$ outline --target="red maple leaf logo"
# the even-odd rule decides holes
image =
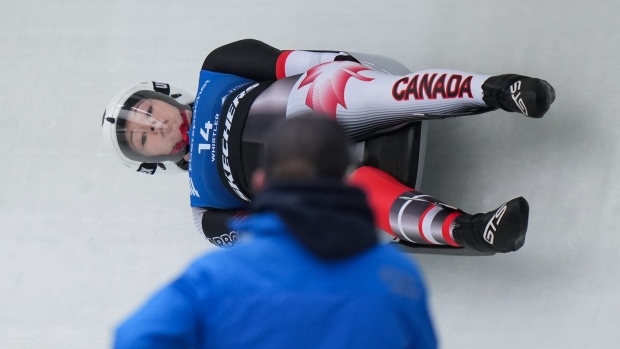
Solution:
[[[348,80],[352,77],[362,81],[371,81],[375,79],[360,75],[358,72],[370,69],[359,64],[350,62],[344,62],[339,65],[338,69],[326,69],[328,65],[334,64],[329,62],[314,67],[310,69],[298,88],[299,89],[311,83],[306,98],[306,105],[314,111],[320,113],[333,117],[336,117],[336,109],[338,104],[347,108],[344,98],[345,87]]]

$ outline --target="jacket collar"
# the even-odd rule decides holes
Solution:
[[[320,179],[321,180],[287,181],[282,181],[270,184],[266,189],[257,196],[251,207],[251,213],[271,212],[276,214],[282,221],[291,235],[313,254],[324,259],[333,259],[350,257],[371,248],[377,244],[378,240],[374,225],[372,214],[366,200],[365,194],[360,190],[336,180]]]

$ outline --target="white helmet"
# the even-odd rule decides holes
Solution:
[[[151,81],[153,82],[144,82],[129,88],[118,94],[111,100],[106,109],[102,118],[102,129],[105,142],[121,160],[125,166],[142,173],[154,174],[157,168],[170,172],[182,167],[183,159],[189,148],[187,133],[191,119],[191,111],[194,100],[194,96],[169,84]],[[176,137],[183,136],[183,140],[169,146],[166,151],[153,155],[144,153],[137,149],[136,142],[143,148],[149,129],[153,134],[153,138],[175,133]],[[152,104],[166,102],[168,114],[162,113],[162,117],[154,117]],[[146,110],[140,107],[146,101],[151,101],[151,107]],[[126,132],[128,125],[137,126]]]

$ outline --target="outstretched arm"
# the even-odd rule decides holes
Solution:
[[[232,231],[228,226],[228,222],[233,218],[242,219],[246,214],[246,210],[228,210],[192,207],[194,222],[196,229],[203,234],[208,241],[219,247],[230,247],[239,242],[239,236],[236,231]]]
[[[206,58],[201,69],[217,72],[236,75],[258,81],[274,81],[278,79],[303,73],[313,67],[327,62],[343,60],[350,60],[355,61],[355,59],[343,52],[335,51],[320,51],[280,50],[255,39],[244,39],[220,47],[211,52]]]

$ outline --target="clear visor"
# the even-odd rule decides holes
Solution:
[[[116,126],[117,141],[122,152],[127,158],[138,161],[152,163],[167,161],[178,162],[186,155],[188,146],[188,138],[187,133],[191,119],[191,108],[187,105],[181,104],[171,97],[157,92],[144,90],[134,93],[121,105],[116,106],[121,109],[117,117]]]

